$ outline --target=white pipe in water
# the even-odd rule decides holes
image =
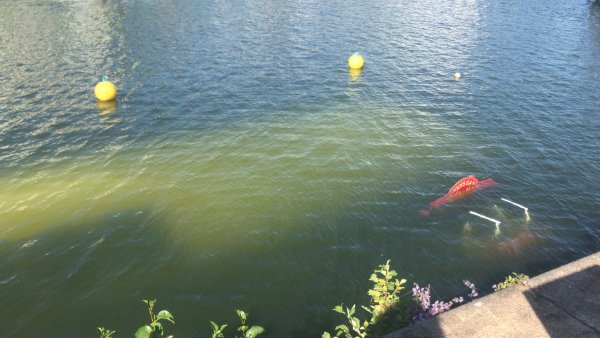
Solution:
[[[483,215],[477,213],[472,211],[469,211],[470,214],[474,215],[487,220],[492,222],[496,224],[496,226],[500,225],[501,223],[500,221],[493,219]]]
[[[504,198],[501,198],[502,201],[509,203],[520,208],[524,209],[526,220],[526,221],[530,221],[530,217],[528,213],[528,208],[524,206],[509,200]]]
[[[523,209],[526,211],[528,210],[528,208],[522,205],[516,203],[507,199],[503,198],[501,198],[501,200],[506,202]]]

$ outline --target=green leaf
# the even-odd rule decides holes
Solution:
[[[145,325],[141,327],[137,329],[137,330],[135,333],[135,338],[150,338],[151,334],[153,333],[153,329],[149,326],[147,325]]]
[[[371,297],[376,298],[381,296],[381,292],[373,290],[369,290],[368,293],[368,295],[373,296]]]
[[[243,332],[247,330],[248,328],[248,326],[244,325],[240,326],[237,329],[237,331],[239,331]]]
[[[236,312],[238,316],[242,322],[242,323],[246,323],[245,322],[247,318],[248,314],[242,310],[236,309]]]
[[[349,332],[349,328],[345,325],[343,324],[341,324],[335,327],[336,330],[342,330],[344,332]]]
[[[164,319],[173,323],[175,325],[174,318],[170,312],[166,310],[162,310],[156,315],[157,320]]]
[[[143,300],[143,302],[147,304],[148,307],[152,309],[154,306],[156,302],[156,299],[152,300]]]
[[[343,310],[342,305],[338,305],[336,306],[335,306],[333,310],[336,312],[343,314]]]
[[[245,333],[244,338],[253,338],[262,333],[265,331],[264,328],[263,328],[259,326],[251,326]]]
[[[157,332],[158,333],[162,336],[164,333],[162,325],[160,322],[155,322],[151,324],[151,325],[153,332]]]
[[[218,331],[218,324],[214,323],[216,322],[210,321],[210,323],[213,328],[213,330]]]
[[[348,315],[351,316],[354,314],[355,310],[355,306],[354,304],[350,310],[349,309]]]
[[[331,338],[331,335],[327,332],[325,332],[323,333],[321,338]]]
[[[113,334],[117,333],[115,332],[117,331],[112,331],[103,327],[97,327],[97,330],[100,336],[100,338],[111,338]]]

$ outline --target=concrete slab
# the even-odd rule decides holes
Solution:
[[[388,335],[384,338],[429,337],[600,337],[600,252],[535,277],[530,280],[529,287],[512,287],[475,300],[433,318]]]

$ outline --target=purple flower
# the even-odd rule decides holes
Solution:
[[[412,290],[413,294],[413,298],[415,301],[419,306],[423,312],[425,312],[429,309],[430,305],[430,288],[429,284],[426,288],[422,288],[417,284],[415,283],[413,288]]]
[[[453,298],[452,301],[454,303],[461,303],[465,300],[464,299],[463,297],[455,297],[457,298]]]
[[[412,321],[418,321],[425,320],[431,317],[428,311],[430,307],[430,287],[429,285],[425,288],[420,287],[419,285],[415,283],[412,289],[412,293],[413,299],[417,305],[417,308],[412,310]]]
[[[418,321],[425,320],[449,310],[454,303],[461,303],[465,300],[461,297],[458,297],[449,302],[437,301],[431,304],[430,285],[425,288],[420,287],[419,285],[415,283],[412,292],[414,301],[417,303],[417,308],[412,311],[412,321]]]
[[[452,301],[448,302],[438,301],[434,302],[428,312],[431,318],[432,317],[447,311],[452,307],[453,303]]]
[[[470,289],[470,293],[468,296],[472,299],[478,296],[478,293],[475,284],[467,280],[464,280],[463,283]]]

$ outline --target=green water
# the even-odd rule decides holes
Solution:
[[[0,225],[0,295],[5,309],[2,322],[8,337],[93,337],[95,326],[106,326],[126,337],[147,319],[142,299],[155,298],[174,314],[177,324],[167,330],[178,336],[210,336],[209,320],[234,324],[236,307],[251,312],[251,320],[267,328],[266,337],[313,337],[333,328],[340,318],[330,309],[337,304],[366,303],[371,270],[389,258],[394,269],[411,283],[431,284],[437,298],[467,294],[461,280],[473,280],[485,295],[492,284],[515,270],[533,275],[600,249],[598,191],[600,60],[600,15],[597,5],[586,2],[479,3],[383,2],[368,4],[349,2],[232,3],[177,1],[28,1],[15,3],[0,0]],[[418,211],[446,193],[455,182],[466,175],[495,179],[499,184],[421,217]],[[91,91],[101,75],[109,75],[119,88],[118,103],[97,104]],[[357,74],[347,71],[346,58],[357,50],[365,56],[365,69]],[[530,207],[530,220],[521,210],[499,200],[504,197]],[[493,224],[468,213],[472,210],[502,221],[497,233]],[[459,82],[452,79],[456,70],[464,74]]]

